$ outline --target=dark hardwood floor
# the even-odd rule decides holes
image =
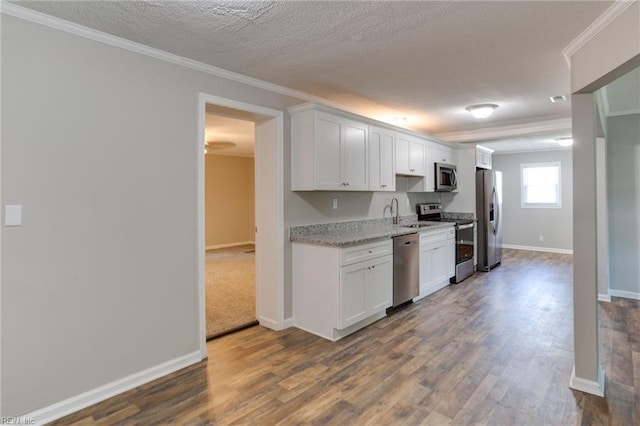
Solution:
[[[55,422],[59,425],[102,424],[258,424],[424,424],[560,425],[583,424],[640,425],[640,310],[637,301],[620,299],[600,304],[602,361],[606,376],[606,399],[573,391],[568,387],[573,361],[572,290],[572,256],[511,250],[505,250],[502,265],[489,273],[478,273],[461,283],[446,288],[334,344],[294,328],[276,333],[258,326],[208,342],[208,360],[115,397]]]

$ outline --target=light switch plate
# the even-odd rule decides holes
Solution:
[[[11,226],[22,226],[22,205],[5,205],[4,226],[10,227]]]

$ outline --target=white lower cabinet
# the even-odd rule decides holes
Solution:
[[[421,232],[420,237],[420,288],[418,297],[414,298],[414,302],[447,286],[451,277],[455,275],[455,231],[453,227]]]
[[[340,292],[340,316],[338,328],[343,329],[353,325],[391,306],[392,302],[392,283],[393,277],[391,256],[384,256],[374,260],[362,262],[347,266],[341,267]]]
[[[392,240],[382,241],[345,248],[323,246],[301,243],[293,243],[293,310],[295,326],[329,340],[334,341],[354,332],[385,316],[387,308],[392,305],[393,293],[393,275]]]

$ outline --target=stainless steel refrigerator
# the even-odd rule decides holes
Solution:
[[[500,171],[486,170],[476,170],[476,215],[478,223],[477,230],[477,255],[477,269],[481,271],[488,271],[501,263],[502,250],[502,175]]]

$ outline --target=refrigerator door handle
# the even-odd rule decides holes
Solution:
[[[497,194],[495,186],[492,189],[492,201],[494,206],[495,212],[495,216],[496,214],[495,220],[493,224],[493,234],[496,235],[500,218],[499,217],[499,209],[497,203]]]

